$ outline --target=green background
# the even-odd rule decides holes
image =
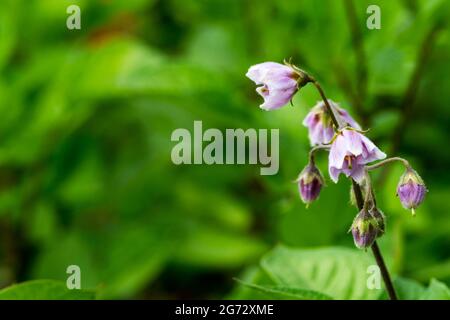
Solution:
[[[125,1],[49,0],[1,0],[0,5],[0,288],[24,281],[41,279],[60,280],[31,282],[26,288],[0,291],[4,298],[90,298],[93,291],[97,298],[131,299],[232,298],[259,298],[262,290],[268,297],[309,298],[383,298],[382,290],[366,291],[366,263],[373,264],[370,252],[357,251],[347,231],[357,210],[349,204],[349,182],[343,178],[337,185],[328,179],[326,155],[319,155],[318,163],[328,181],[318,201],[305,210],[293,181],[306,163],[309,144],[302,119],[319,98],[313,87],[307,86],[296,95],[291,105],[270,113],[259,109],[262,100],[256,93],[254,84],[244,76],[250,65],[292,57],[294,63],[318,78],[329,98],[341,103],[365,128],[371,128],[367,135],[390,156],[397,155],[407,158],[426,182],[429,192],[415,219],[401,206],[394,192],[403,168],[398,164],[373,177],[379,206],[387,217],[387,232],[379,243],[396,282],[400,291],[421,293],[409,298],[435,297],[421,285],[436,287],[450,297],[444,283],[450,284],[450,171],[450,130],[450,42],[448,1],[246,0],[129,0]],[[177,128],[193,129],[193,120],[202,120],[204,128],[280,129],[280,172],[273,176],[260,176],[260,165],[174,165],[171,160],[171,132]],[[82,288],[88,290],[79,296],[55,294],[67,279],[66,268],[74,264],[80,266]],[[366,27],[367,5],[376,3],[381,9],[381,30],[370,30]],[[66,29],[67,7],[72,3],[81,6],[81,30]],[[248,289],[233,278],[243,279]]]

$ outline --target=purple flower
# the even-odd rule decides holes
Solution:
[[[402,176],[398,185],[397,189],[397,193],[404,208],[412,210],[412,214],[415,215],[415,210],[423,201],[427,190],[423,181],[416,171],[411,168],[407,168],[406,172]]]
[[[366,137],[357,131],[350,129],[345,129],[339,133],[338,133],[331,147],[329,155],[329,172],[331,179],[335,182],[337,182],[340,174],[343,173],[348,177],[352,177],[356,182],[361,183],[364,177],[364,165],[373,161],[386,158],[386,154],[381,151]]]
[[[334,131],[331,117],[327,111],[325,104],[322,100],[315,105],[307,115],[303,121],[303,125],[308,128],[310,142],[313,147],[315,145],[326,144],[330,142],[334,135]],[[329,99],[328,102],[333,107],[348,125],[356,129],[360,130],[361,128],[357,122],[353,119],[345,109],[340,108],[338,104]]]
[[[250,67],[246,75],[246,76],[256,83],[254,84],[262,85],[255,90],[264,98],[264,103],[259,106],[265,110],[270,110],[277,109],[287,104],[292,98],[294,94],[298,91],[299,87],[298,81],[300,77],[299,73],[289,66],[273,62],[265,62]]]
[[[376,218],[366,209],[362,209],[355,218],[350,229],[352,233],[355,245],[359,248],[365,248],[370,247],[379,235],[383,234],[384,230],[382,230]]]
[[[324,184],[324,180],[320,171],[314,164],[310,163],[304,168],[297,179],[300,196],[303,202],[308,205],[316,199],[317,199],[320,193],[321,189]]]

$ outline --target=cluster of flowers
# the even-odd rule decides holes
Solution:
[[[385,159],[387,155],[365,136],[358,123],[351,117],[349,113],[332,100],[328,100],[322,95],[324,100],[317,103],[311,110],[303,121],[303,125],[308,128],[310,141],[313,148],[310,154],[310,161],[300,174],[297,180],[301,199],[308,205],[318,198],[324,183],[324,179],[319,169],[315,166],[313,153],[318,149],[329,149],[328,169],[331,180],[337,183],[340,175],[343,174],[350,178],[363,187],[365,200],[363,208],[354,219],[351,229],[355,244],[358,248],[367,248],[380,236],[384,233],[385,226],[383,213],[376,207],[375,201],[368,174],[368,165],[375,161]],[[273,62],[266,62],[250,67],[246,75],[259,86],[256,90],[264,99],[264,103],[259,106],[265,110],[272,110],[280,108],[289,103],[300,88],[310,82],[316,82],[308,74],[290,63],[281,64]],[[414,210],[423,200],[427,190],[422,180],[415,170],[411,168],[406,160],[401,159],[407,170],[400,179],[397,189],[397,194],[404,208]],[[336,125],[336,118],[340,119],[341,126]]]

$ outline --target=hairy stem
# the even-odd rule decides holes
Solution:
[[[390,275],[384,261],[383,257],[376,241],[375,240],[371,247],[372,252],[375,258],[377,264],[380,269],[381,274],[386,288],[386,290],[389,296],[390,300],[398,300],[396,292],[392,283]],[[352,179],[352,184],[355,197],[357,205],[360,210],[364,207],[364,201],[360,186]]]
[[[373,254],[378,265],[380,269],[386,289],[391,300],[397,300],[397,296],[394,288],[388,271],[381,253],[376,242],[376,240],[371,247]],[[328,102],[328,100],[325,95],[324,92],[319,83],[311,78],[311,81],[319,92],[321,96],[330,115],[334,125],[337,130],[344,128],[343,122],[341,118],[335,111]],[[351,178],[354,193],[357,204],[359,210],[363,210],[362,209],[364,205],[364,201],[360,185],[355,181]],[[368,187],[368,190],[371,190],[371,187]]]
[[[376,241],[374,241],[373,245],[372,243],[371,249],[376,260],[378,266],[379,266],[386,288],[386,290],[389,296],[390,300],[398,300],[398,298],[390,277],[389,273],[385,264],[384,261],[383,257]]]
[[[309,155],[309,162],[313,164],[315,163],[315,153],[320,150],[329,150],[330,148],[330,146],[328,145],[317,145],[310,150]]]
[[[406,168],[409,168],[410,166],[409,162],[405,159],[398,157],[392,157],[381,161],[373,165],[367,166],[366,167],[367,170],[369,171],[374,170],[383,166],[390,163],[395,162],[397,161],[402,163]]]
[[[367,210],[369,209],[369,205],[374,205],[375,203],[375,198],[372,187],[370,175],[369,174],[367,168],[365,168],[365,181],[367,186],[366,195],[363,206],[363,209]]]
[[[321,86],[320,85],[316,80],[312,80],[312,82],[318,91],[327,109],[327,110],[331,117],[334,126],[336,130],[338,130],[344,127],[345,125],[341,119],[341,118],[337,113],[335,109],[330,105]]]

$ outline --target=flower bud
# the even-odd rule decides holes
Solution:
[[[381,229],[379,223],[377,220],[367,209],[363,208],[358,214],[355,218],[353,222],[351,227],[351,231],[353,236],[355,245],[361,249],[370,247],[373,243],[377,237],[383,233],[382,228]],[[383,223],[383,230],[384,228],[384,221]]]
[[[380,210],[376,207],[372,207],[369,211],[369,212],[374,219],[376,220],[378,228],[377,238],[381,237],[384,234],[385,230],[385,219],[384,215],[381,210]]]
[[[402,204],[405,209],[411,209],[414,216],[415,214],[415,210],[423,201],[427,190],[423,181],[416,171],[411,168],[407,168],[405,172],[401,177],[397,189],[397,194]]]
[[[313,163],[309,163],[302,171],[297,179],[300,196],[303,202],[308,205],[316,199],[317,199],[320,193],[321,189],[324,184],[324,180],[322,175],[320,171]]]

